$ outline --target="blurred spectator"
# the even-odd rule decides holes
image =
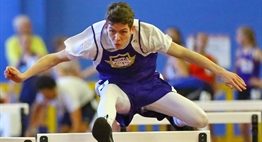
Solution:
[[[21,54],[19,58],[14,66],[16,67],[23,72],[27,70],[29,68],[39,59],[41,55],[30,50],[32,46],[32,40],[31,35],[27,34],[24,34],[19,36],[19,45],[21,49]],[[35,77],[32,77],[28,80],[22,83],[22,86],[19,97],[19,102],[28,103],[31,107],[31,105],[33,102],[37,93],[37,91],[34,85],[35,85],[35,81],[37,77],[38,76],[33,76]],[[9,84],[8,93],[9,96],[13,94],[14,94],[15,83],[14,82],[10,82]]]
[[[13,19],[13,26],[15,30],[16,34],[12,36],[6,40],[6,57],[9,64],[9,66],[14,66],[18,68],[23,72],[24,71],[28,68],[35,63],[38,58],[48,53],[47,52],[47,51],[44,43],[40,37],[33,34],[32,31],[32,27],[30,19],[25,15],[19,15]],[[34,87],[34,82],[36,78],[35,76],[29,79],[22,84],[22,88],[19,97],[19,101],[22,102],[27,103],[31,105],[37,93],[35,88]],[[8,91],[8,95],[14,94],[14,88],[15,84],[11,82]]]
[[[186,77],[189,75],[188,68],[185,62],[180,59],[172,57],[173,56],[167,56],[167,61],[165,67],[163,77],[164,75],[165,80],[172,80],[177,78]],[[182,39],[180,31],[178,29],[171,27],[173,28],[168,28],[166,31],[167,34],[172,38],[173,42],[178,43],[176,44],[182,45]]]
[[[47,106],[51,105],[55,107],[57,112],[58,120],[58,132],[66,133],[67,132],[87,132],[89,129],[89,125],[93,119],[96,112],[97,102],[95,98],[95,94],[94,90],[90,88],[84,80],[77,76],[74,76],[78,73],[73,69],[75,63],[71,61],[69,62],[61,63],[56,67],[59,71],[59,75],[56,81],[50,76],[40,76],[36,83],[37,88],[40,92],[37,96],[35,103],[34,101],[32,116],[30,122],[30,126],[27,132],[28,136],[34,135],[39,132],[37,128],[42,128],[45,124],[45,120],[39,121],[46,113],[45,111]]]
[[[239,46],[236,55],[235,70],[238,75],[245,81],[247,85],[247,89],[241,92],[237,92],[237,99],[240,100],[259,99],[261,94],[259,87],[261,87],[261,82],[259,78],[260,68],[260,64],[262,60],[262,55],[261,51],[257,46],[254,32],[252,28],[246,26],[242,26],[237,29],[236,34],[236,40]],[[239,126],[245,142],[251,142],[249,134],[248,124],[240,124]]]
[[[188,63],[185,62],[177,58],[172,57],[168,55],[163,75],[165,80],[166,80],[176,89],[178,93],[192,100],[197,100],[200,98],[200,94],[203,90],[205,91],[212,92],[212,90],[209,84],[196,77],[192,76],[189,74],[189,70]],[[171,37],[174,42],[180,45],[182,45],[182,37],[180,31],[177,29],[172,27],[167,29],[166,33]]]
[[[189,71],[191,75],[200,79],[211,85],[211,87],[209,90],[209,91],[202,92],[201,97],[205,98],[209,100],[213,99],[214,95],[214,91],[217,90],[217,79],[215,75],[210,71],[199,66],[195,64],[190,64],[189,67]],[[207,53],[206,52],[207,45],[208,41],[208,36],[204,33],[201,32],[196,35],[196,36],[194,48],[194,52],[195,51],[202,55],[206,57],[210,60],[216,63],[216,61],[212,56]]]
[[[190,64],[189,67],[189,71],[191,75],[207,83],[208,84],[206,89],[202,91],[201,91],[199,100],[209,101],[214,99],[214,94],[218,87],[217,86],[217,78],[215,74],[208,70],[195,64]],[[203,32],[199,32],[196,36],[195,41],[194,48],[193,50],[206,57],[210,60],[216,63],[216,62],[215,58],[208,54],[206,51],[207,46],[208,42],[208,36],[204,33]],[[214,129],[214,125],[210,124],[208,125],[211,133],[211,138],[213,142],[215,142]]]
[[[180,59],[169,56],[167,56],[167,61],[165,67],[163,77],[164,75],[164,79],[168,81],[175,88],[178,93],[192,100],[198,100],[200,97],[201,92],[204,90],[210,90],[210,85],[207,83],[189,74],[188,63],[181,60]],[[166,33],[171,37],[174,42],[180,45],[182,45],[182,37],[180,32],[178,29],[171,27],[166,30]],[[193,128],[186,127],[181,129],[177,127],[176,130],[193,130]],[[173,128],[169,126],[167,130],[173,130]]]
[[[27,49],[31,52],[40,56],[47,54],[47,51],[44,43],[42,39],[38,36],[33,34],[32,29],[31,21],[30,20],[27,16],[23,15],[18,15],[18,16],[14,18],[13,24],[16,34],[12,36],[6,40],[6,57],[9,65],[12,66],[16,66],[18,63],[23,53],[24,53],[23,50],[21,43],[21,37],[24,35],[28,35],[30,36],[31,44],[29,49]]]
[[[7,39],[5,45],[6,56],[9,66],[14,66],[16,67],[23,72],[24,71],[31,67],[40,57],[48,53],[47,52],[44,42],[39,36],[33,34],[32,29],[32,27],[30,19],[25,15],[19,15],[13,19],[13,26],[16,33],[16,34]],[[22,83],[22,86],[19,95],[19,102],[30,104],[28,105],[31,106],[36,96],[37,92],[36,88],[35,87],[35,81],[37,77],[38,76],[34,76]],[[15,84],[14,82],[10,82],[9,87],[7,92],[8,96],[8,98],[11,98],[14,93],[15,89]],[[24,124],[26,129],[28,123],[28,116],[23,123]]]
[[[79,71],[79,76],[82,78],[87,78],[96,73],[97,73],[97,72],[94,66],[92,65],[89,66],[83,70],[81,70],[81,67],[79,63],[77,62],[79,61],[75,61],[75,69],[79,70],[80,72]],[[64,49],[65,49],[64,41],[68,38],[67,37],[61,36],[60,37],[56,37],[53,42],[53,47],[54,45],[55,52],[58,52]]]

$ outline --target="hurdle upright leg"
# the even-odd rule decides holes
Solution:
[[[23,122],[27,121],[26,118],[26,116],[24,108],[20,108],[21,124],[21,137],[24,137],[25,135],[26,127],[26,123]]]
[[[252,142],[258,142],[258,116],[256,115],[252,115],[252,119],[251,117],[252,121],[251,119],[252,123]]]

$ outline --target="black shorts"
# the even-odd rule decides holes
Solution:
[[[89,103],[88,103],[82,107],[81,108],[82,117],[82,121],[88,124],[91,122],[96,112],[96,111],[92,106],[90,101]],[[60,127],[61,125],[65,125],[72,126],[72,122],[70,116],[71,115],[67,112],[66,111],[60,120],[59,123]]]
[[[238,92],[237,95],[237,100],[250,100],[251,98],[251,90],[254,88],[246,88],[248,89],[241,91],[243,92]]]

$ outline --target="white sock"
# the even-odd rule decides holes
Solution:
[[[116,94],[115,90],[111,87],[109,88],[103,88],[99,89],[97,93],[100,95],[100,101],[98,105],[97,110],[98,117],[103,117],[105,118],[111,127],[115,119],[116,115],[116,110],[115,103],[116,105],[117,96],[112,94]],[[104,85],[100,85],[103,87],[104,87]]]

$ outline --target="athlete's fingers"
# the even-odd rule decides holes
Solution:
[[[242,91],[246,89],[246,88],[243,84],[238,81],[235,80],[234,83],[235,87],[237,90],[242,92]]]
[[[234,83],[239,87],[242,89],[240,90],[245,90],[246,88],[246,87],[245,83],[241,82],[243,81],[238,78],[234,79],[233,78]]]
[[[244,80],[240,77],[237,75],[237,79],[241,82],[242,85],[246,86],[246,84]]]
[[[6,70],[4,71],[4,75],[7,79],[7,77],[10,73],[9,70]]]
[[[10,73],[14,74],[18,71],[14,68],[10,67],[9,70]]]
[[[234,82],[232,82],[232,86],[239,91],[243,91],[242,90],[240,87],[239,85],[238,87],[238,84]]]

